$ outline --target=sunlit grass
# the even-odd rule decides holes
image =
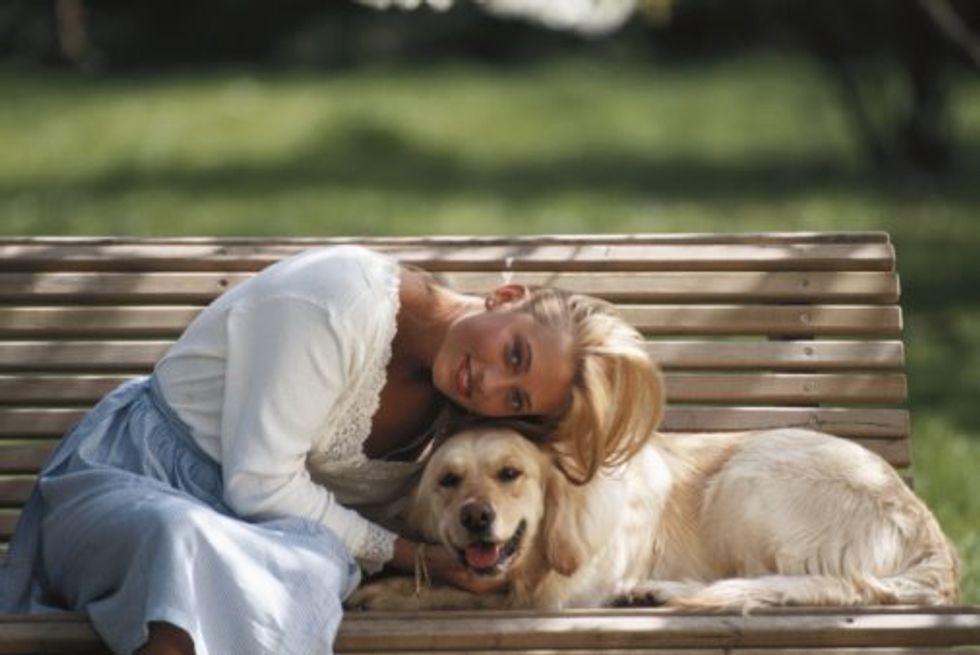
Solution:
[[[966,600],[980,601],[980,402],[980,309],[975,286],[980,279],[980,81],[963,78],[954,87],[954,118],[962,143],[960,172],[944,181],[882,181],[865,168],[833,92],[819,72],[804,62],[771,56],[735,59],[700,66],[650,67],[635,62],[564,60],[505,70],[463,64],[319,74],[231,70],[106,78],[0,70],[0,234],[273,235],[611,232],[878,229],[890,231],[897,243],[906,317],[917,487],[958,544],[964,563]]]

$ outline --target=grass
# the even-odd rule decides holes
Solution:
[[[257,235],[610,232],[878,229],[890,231],[897,244],[906,315],[917,487],[957,544],[963,561],[965,600],[980,604],[980,422],[980,299],[975,290],[980,273],[980,81],[959,79],[952,89],[954,117],[961,144],[961,172],[943,181],[885,182],[866,171],[827,81],[804,61],[758,56],[695,66],[655,67],[616,61],[559,60],[507,71],[462,64],[321,74],[226,70],[146,76],[96,78],[0,69],[0,234]]]

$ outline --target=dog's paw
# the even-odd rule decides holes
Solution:
[[[617,606],[630,606],[653,607],[675,604],[683,599],[692,596],[705,587],[702,583],[694,582],[649,580],[639,584],[617,598],[613,604]]]
[[[347,610],[358,611],[401,611],[416,610],[420,608],[419,599],[415,592],[414,581],[407,578],[393,577],[367,583],[360,586],[344,601],[344,605]]]

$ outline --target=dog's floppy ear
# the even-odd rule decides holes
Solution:
[[[555,466],[548,471],[545,487],[545,505],[540,538],[542,542],[545,561],[550,568],[564,575],[572,575],[581,565],[587,556],[586,545],[582,539],[578,517],[580,491],[565,478]]]

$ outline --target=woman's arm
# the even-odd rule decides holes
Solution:
[[[284,293],[251,300],[233,309],[227,324],[228,337],[225,390],[221,426],[221,454],[226,502],[241,516],[260,519],[295,516],[312,519],[328,527],[365,566],[382,564],[395,536],[370,523],[354,511],[341,505],[330,491],[312,481],[306,467],[306,457],[325,431],[337,428],[328,424],[338,401],[351,385],[350,373],[363,367],[364,348],[353,340],[361,338],[343,327],[341,317],[319,304]]]

